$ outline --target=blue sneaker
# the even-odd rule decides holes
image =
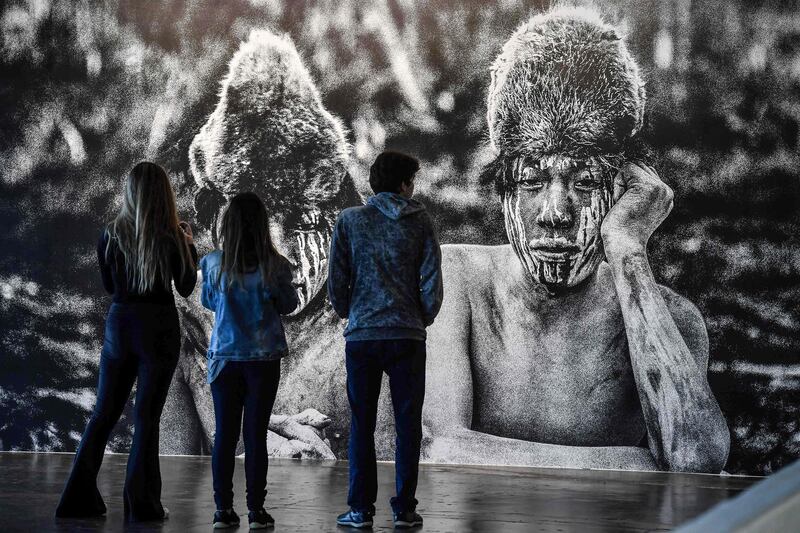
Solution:
[[[213,529],[220,529],[238,526],[240,522],[239,516],[231,509],[227,510],[217,510],[214,515],[213,522]]]
[[[372,527],[373,524],[372,515],[366,512],[361,512],[350,509],[349,511],[342,514],[337,517],[337,523],[338,525],[356,528],[367,528]]]
[[[424,525],[423,524],[423,520],[421,516],[414,511],[407,511],[403,512],[398,512],[394,513],[393,518],[395,528],[410,528]]]
[[[248,518],[250,529],[264,529],[270,527],[274,527],[275,523],[270,514],[266,512],[264,508],[262,508],[257,511],[249,511]]]

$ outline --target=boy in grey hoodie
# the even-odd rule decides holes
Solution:
[[[348,501],[351,510],[337,517],[338,524],[356,527],[370,527],[377,495],[377,480],[374,438],[378,401],[383,371],[389,376],[396,426],[396,478],[397,494],[391,501],[396,527],[422,525],[422,519],[415,511],[417,503],[415,496],[422,431],[421,420],[425,385],[426,327],[432,324],[442,304],[441,252],[430,217],[421,203],[411,199],[414,189],[414,175],[420,167],[416,159],[400,153],[386,152],[380,154],[370,169],[370,184],[375,194],[365,205],[346,209],[340,213],[334,229],[329,260],[328,295],[338,316],[349,319],[345,330],[348,397],[352,412],[349,445],[350,482]]]

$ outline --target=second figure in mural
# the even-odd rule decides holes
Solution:
[[[641,159],[635,136],[642,125],[645,95],[639,72],[619,33],[593,12],[580,9],[563,9],[533,17],[512,36],[493,65],[488,98],[488,122],[495,159],[487,171],[500,194],[510,246],[453,246],[444,248],[445,300],[440,319],[430,332],[429,398],[425,418],[430,440],[424,454],[433,461],[549,466],[719,472],[726,462],[730,439],[723,416],[707,382],[708,341],[703,318],[689,301],[655,282],[646,255],[647,240],[672,209],[672,192]]]
[[[330,458],[346,444],[348,422],[345,386],[342,333],[344,326],[326,300],[327,260],[332,229],[339,210],[362,203],[346,170],[347,145],[341,123],[323,108],[319,94],[291,41],[265,31],[254,31],[231,60],[217,107],[193,141],[190,151],[191,169],[199,188],[194,198],[200,227],[197,238],[202,252],[215,246],[222,212],[228,200],[239,192],[252,191],[260,196],[273,218],[270,222],[273,244],[290,262],[299,306],[284,322],[291,353],[283,362],[280,388],[273,412],[292,416],[272,416],[269,452],[279,455]],[[206,347],[213,322],[196,299],[182,309],[187,337],[171,391],[170,410],[164,422],[170,436],[162,445],[173,453],[200,453],[209,451],[214,429],[213,406],[206,382]],[[321,439],[320,429],[327,425],[328,443]]]

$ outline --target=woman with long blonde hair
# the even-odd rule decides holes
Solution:
[[[180,344],[180,328],[171,285],[183,297],[189,297],[197,280],[197,255],[190,226],[178,220],[174,192],[164,169],[154,163],[140,162],[128,175],[122,207],[118,215],[103,231],[97,248],[98,260],[104,287],[114,298],[106,319],[104,344],[102,349],[96,403],[76,454],[71,473],[56,512],[56,517],[91,517],[105,514],[106,507],[96,485],[96,479],[110,433],[120,416],[136,380],[137,388],[134,409],[134,435],[129,454],[124,491],[124,517],[130,521],[161,520],[169,514],[160,502],[161,482],[158,455],[159,423],[167,392],[178,360]]]

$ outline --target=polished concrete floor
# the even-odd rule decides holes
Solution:
[[[681,474],[544,469],[467,467],[422,465],[418,489],[419,509],[425,520],[423,532],[616,532],[669,530],[752,485],[761,478]],[[72,454],[0,453],[0,531],[213,531],[210,524],[214,508],[211,487],[211,470],[209,457],[162,457],[163,501],[172,514],[165,523],[125,526],[122,521],[121,489],[124,478],[126,455],[107,455],[97,483],[109,509],[106,518],[90,520],[55,520],[52,515],[72,461]],[[333,518],[345,509],[348,474],[347,463],[274,460],[270,464],[267,507],[276,520],[276,531],[337,531]],[[393,464],[380,464],[378,509],[373,531],[387,531],[393,529],[388,499],[393,493]],[[237,490],[235,507],[240,514],[245,513],[243,464],[240,458],[234,482]],[[247,531],[246,522],[238,531]]]

